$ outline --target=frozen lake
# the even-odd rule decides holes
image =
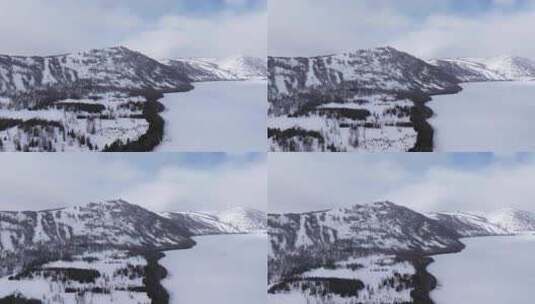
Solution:
[[[216,303],[221,304],[267,304],[267,294],[266,290],[267,282],[267,234],[250,234],[248,235],[232,235],[206,236],[194,238],[198,245],[191,249],[165,252],[166,256],[159,262],[168,270],[169,276],[161,282],[171,295],[170,304]]]
[[[164,104],[167,109],[161,114],[166,122],[164,141],[156,151],[234,151],[238,152],[251,151],[267,151],[267,85],[266,81],[224,81],[218,82],[194,83],[195,89],[189,92],[166,94],[160,102]]]
[[[454,95],[448,95],[434,96],[432,101],[428,103],[436,115],[429,120],[435,131],[435,151],[498,151],[502,152],[525,151],[535,151],[535,138],[533,134],[535,127],[535,82],[487,82],[485,83],[472,83],[462,84],[463,91]]]
[[[462,239],[467,246],[461,253],[435,256],[435,262],[430,265],[428,271],[438,279],[439,287],[430,294],[437,304],[467,304],[474,303],[497,304],[509,303],[522,304],[533,304],[533,289],[535,285],[535,264],[532,259],[535,251],[535,236],[531,235],[509,237],[486,237]]]

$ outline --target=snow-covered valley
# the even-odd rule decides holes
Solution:
[[[438,279],[438,286],[431,294],[432,299],[438,304],[477,303],[499,304],[508,303],[528,304],[533,302],[533,287],[535,283],[535,265],[533,261],[533,252],[535,252],[535,234],[526,234],[517,236],[485,237],[462,239],[467,246],[461,253],[441,255],[433,257],[435,261],[427,269]]]
[[[59,303],[72,304],[85,303],[89,304],[108,303],[121,303],[144,304],[151,303],[151,299],[147,296],[144,279],[147,262],[144,257],[124,251],[113,250],[96,252],[89,252],[79,255],[65,257],[60,260],[37,265],[15,275],[0,278],[0,299],[13,295],[28,299],[38,300],[43,304],[50,304]]]
[[[435,131],[434,142],[436,151],[446,152],[451,151],[499,151],[503,152],[526,151],[535,151],[535,140],[533,136],[535,109],[535,82],[523,81],[515,81],[513,82],[487,82],[462,84],[463,91],[455,95],[434,96],[432,101],[427,104],[436,115],[429,120]]]
[[[495,251],[501,254],[489,254],[485,266],[490,269],[494,258],[494,263],[510,263],[505,256],[510,247],[508,241],[517,244],[517,240],[531,240],[520,253],[529,256],[528,252],[532,252],[535,239],[535,213],[510,207],[487,212],[449,212],[422,214],[405,207],[389,202],[376,202],[351,207],[302,213],[270,214],[268,220],[270,246],[268,253],[268,291],[270,303],[312,303],[316,304],[361,303],[432,303],[430,297],[438,279],[439,289],[444,287],[444,293],[455,293],[455,288],[466,288],[466,277],[476,278],[479,274],[463,276],[455,262],[442,264],[442,260],[451,257],[456,261],[467,252],[471,252],[474,242],[504,238],[505,243],[491,243],[484,251]],[[485,273],[490,283],[499,273],[490,271]],[[463,298],[453,297],[454,301],[435,304],[464,303]],[[444,267],[447,273],[443,279],[441,271],[435,272],[436,267]],[[533,277],[534,269],[528,267],[524,273]],[[454,280],[453,289],[448,289],[443,285]],[[524,294],[531,289],[521,284]],[[470,297],[471,303],[480,303]],[[530,263],[521,257],[522,263]],[[506,303],[511,301],[495,302]]]
[[[186,93],[167,94],[160,102],[164,104],[166,110],[161,114],[166,122],[163,142],[156,150],[161,151],[266,151],[266,139],[267,85],[265,81],[259,80],[251,80],[249,81],[227,81],[195,83],[195,89]]]
[[[159,261],[168,271],[168,277],[162,281],[163,286],[170,291],[170,304],[197,303],[246,304],[254,303],[259,304],[265,304],[267,300],[266,290],[267,264],[266,259],[267,241],[265,233],[252,233],[254,234],[231,235],[220,235],[196,237],[197,246],[189,250],[167,251],[164,258]]]

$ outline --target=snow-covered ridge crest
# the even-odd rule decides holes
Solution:
[[[55,88],[64,90],[81,85],[102,88],[106,88],[110,90],[127,90],[147,88],[166,90],[182,90],[189,87],[190,79],[184,74],[140,53],[124,47],[110,47],[112,48],[96,49],[69,54],[49,56],[18,56],[0,55],[0,94],[4,95],[20,93],[38,89]]]
[[[227,210],[216,212],[165,212],[160,214],[176,222],[177,224],[182,225],[193,235],[222,234],[235,233],[251,233],[267,230],[267,221],[265,212],[256,209],[239,207],[235,207]]]
[[[454,231],[443,226],[436,221],[416,212],[388,201],[357,205],[348,208],[337,208],[329,210],[304,213],[272,214],[268,216],[269,235],[272,247],[271,252],[274,256],[295,253],[306,249],[344,246],[345,242],[350,242],[353,250],[384,250],[394,252],[412,251],[419,252],[437,252],[462,248],[462,244],[458,240],[458,234]]]
[[[505,55],[486,58],[461,58],[439,59],[428,60],[429,63],[440,68],[465,82],[480,81],[504,81],[527,80],[535,80],[535,61],[524,57]]]
[[[27,250],[44,246],[56,246],[60,248],[74,248],[78,246],[100,246],[114,248],[186,248],[191,246],[195,243],[190,239],[190,233],[170,220],[139,206],[131,204],[123,200],[110,200],[112,201],[92,202],[85,205],[50,210],[34,211],[0,211],[0,251],[12,251]]]
[[[209,81],[229,81],[242,80],[267,79],[267,64],[266,60],[258,57],[244,56],[234,56],[221,60],[214,58],[186,58],[168,59],[160,60],[160,62],[188,75],[193,80],[198,82]]]
[[[509,235],[527,232],[535,232],[535,213],[528,211],[520,210],[512,208],[504,208],[491,212],[440,212],[427,214],[428,216],[455,230],[461,235],[467,237],[497,235]]]
[[[434,66],[407,53],[402,52],[391,47],[381,47],[379,48],[359,50],[338,54],[310,57],[268,57],[269,83],[270,102],[277,99],[304,93],[317,91],[322,92],[350,90],[364,92],[368,91],[389,92],[421,92],[429,94],[459,90],[457,79]]]

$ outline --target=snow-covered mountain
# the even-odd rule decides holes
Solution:
[[[428,216],[438,221],[445,226],[457,231],[461,236],[466,237],[486,236],[493,235],[506,235],[510,232],[491,222],[485,216],[476,214],[459,212],[453,212],[451,213],[430,213]]]
[[[427,215],[438,221],[445,226],[455,230],[461,235],[465,237],[500,235],[508,235],[531,231],[535,231],[535,214],[531,212],[509,208],[505,208],[490,213],[476,212],[464,212],[432,213]]]
[[[267,79],[268,74],[267,67],[267,63],[266,59],[262,58],[247,56],[232,56],[234,57],[227,58],[219,62],[219,65],[222,69],[230,71],[240,79]]]
[[[167,65],[186,75],[193,80],[198,82],[209,81],[245,80],[254,79],[267,79],[267,64],[265,59],[255,57],[241,56],[235,56],[224,60],[218,60],[214,58],[184,58],[163,60],[162,63]]]
[[[498,226],[512,233],[517,233],[529,231],[535,231],[535,213],[528,211],[511,208],[505,208],[490,213],[487,215],[490,221],[494,223]]]
[[[417,93],[434,94],[459,91],[458,79],[444,72],[439,68],[413,56],[390,47],[361,50],[340,54],[306,58],[302,57],[268,57],[269,83],[268,88],[269,100],[273,111],[280,112],[281,108],[295,108],[300,104],[292,105],[286,103],[299,103],[297,96],[309,96],[305,99],[310,102],[313,96],[334,94],[338,96],[361,94],[384,93]],[[323,98],[317,102],[329,102],[328,98]]]
[[[388,202],[378,202],[373,204],[357,205],[350,208],[340,208],[306,213],[274,214],[268,215],[269,234],[272,250],[269,255],[275,256],[321,248],[335,251],[343,248],[357,250],[374,250],[392,252],[408,252],[429,253],[461,249],[463,245],[458,241],[458,233],[423,215],[404,207]]]
[[[221,234],[240,233],[249,233],[257,231],[265,231],[267,223],[266,214],[262,211],[249,208],[238,207],[219,212],[165,212],[160,214],[172,220],[183,228],[187,230],[193,235]]]
[[[228,233],[241,233],[242,231],[230,224],[222,222],[217,216],[211,214],[200,212],[165,212],[160,214],[170,219],[187,230],[193,235],[227,234]]]
[[[188,88],[190,80],[186,74],[162,64],[142,54],[123,47],[111,47],[113,48],[97,49],[70,54],[43,57],[35,56],[29,57],[0,55],[0,94],[5,95],[42,88],[51,87],[64,89],[79,86],[87,86],[112,89],[140,89],[149,87],[155,89],[167,90],[184,89]]]
[[[145,209],[122,200],[111,200],[113,201],[93,202],[86,205],[52,210],[15,212],[11,211],[0,211],[0,252],[5,251],[15,252],[45,246],[50,247],[73,248],[78,247],[103,246],[111,248],[185,248],[190,247],[195,243],[191,240],[189,231],[182,228],[173,221]]]
[[[216,215],[222,222],[230,224],[235,227],[242,231],[251,232],[258,231],[267,230],[267,216],[265,212],[256,209],[240,207],[237,207],[229,209],[216,213]]]
[[[428,62],[442,69],[446,72],[456,77],[464,82],[485,81],[529,80],[535,79],[535,61],[526,58],[515,56],[500,56],[489,58],[467,58],[445,59],[439,59],[431,60]]]

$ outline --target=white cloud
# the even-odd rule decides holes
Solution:
[[[136,29],[142,22],[140,18],[128,11],[105,5],[100,1],[77,1],[55,0],[47,1],[29,0],[21,1],[0,1],[0,40],[3,44],[0,48],[2,53],[28,55],[47,55],[93,48],[107,47],[118,43],[117,37]]]
[[[506,54],[525,56],[535,58],[535,40],[527,38],[532,35],[535,24],[535,10],[514,13],[492,12],[476,18],[442,15],[434,15],[427,18],[425,22],[414,31],[410,31],[393,39],[391,44],[415,55],[428,58],[435,57],[454,57],[481,56],[485,57]]]
[[[485,2],[481,0],[479,10],[474,11],[477,6],[476,0],[462,4],[456,0],[443,0],[439,1],[421,0],[398,1],[392,0],[371,0],[353,1],[335,0],[331,1],[303,0],[286,1],[282,0],[272,0],[270,4],[269,41],[269,54],[276,56],[309,56],[391,45],[419,56],[426,57],[490,56],[505,54],[521,55],[535,58],[535,40],[530,39],[535,22],[535,1],[524,1],[523,9],[517,9],[518,1],[508,0],[494,0],[494,4],[487,9],[483,9]],[[465,5],[465,11],[460,10],[461,5]]]
[[[173,15],[161,17],[157,24],[144,31],[134,34],[125,40],[125,44],[146,54],[159,58],[188,57],[225,57],[240,54],[259,56],[266,56],[267,48],[267,12],[235,13],[228,11],[213,15],[208,18],[201,18]]]
[[[91,201],[105,200],[122,198],[154,211],[195,210],[221,209],[233,206],[240,206],[266,209],[267,174],[265,161],[244,162],[231,159],[218,165],[211,165],[205,168],[188,167],[180,163],[181,153],[172,154],[177,159],[177,163],[167,162],[147,167],[136,165],[140,163],[150,163],[166,157],[166,153],[150,153],[142,155],[120,155],[104,154],[100,155],[90,154],[40,154],[4,153],[0,159],[0,194],[0,210],[37,210],[85,204]]]
[[[48,55],[121,45],[125,44],[149,55],[159,57],[204,56],[222,57],[241,53],[261,56],[265,56],[267,45],[267,12],[258,10],[245,10],[243,0],[227,0],[226,7],[219,11],[193,14],[188,12],[166,11],[158,15],[158,8],[147,13],[141,0],[129,5],[131,1],[109,1],[105,0],[83,1],[61,0],[23,0],[21,1],[0,1],[0,54],[36,55]]]
[[[347,155],[301,154],[290,154],[274,155],[269,157],[269,207],[272,212],[307,211],[336,207],[344,207],[381,200],[388,200],[421,211],[446,211],[461,210],[470,211],[479,210],[488,211],[505,207],[523,208],[534,211],[533,200],[535,192],[532,182],[535,178],[535,159],[521,163],[514,161],[514,157],[495,158],[495,162],[487,166],[474,168],[467,164],[464,168],[457,165],[451,166],[451,158],[454,154],[435,154],[431,155],[384,154],[380,155],[351,154]]]
[[[265,210],[267,209],[267,169],[265,163],[259,163],[251,166],[237,167],[230,165],[226,165],[207,171],[172,167],[162,169],[153,180],[143,183],[128,189],[121,196],[133,202],[145,202],[150,203],[152,209],[162,211],[186,211],[223,209],[238,206],[250,207]]]

